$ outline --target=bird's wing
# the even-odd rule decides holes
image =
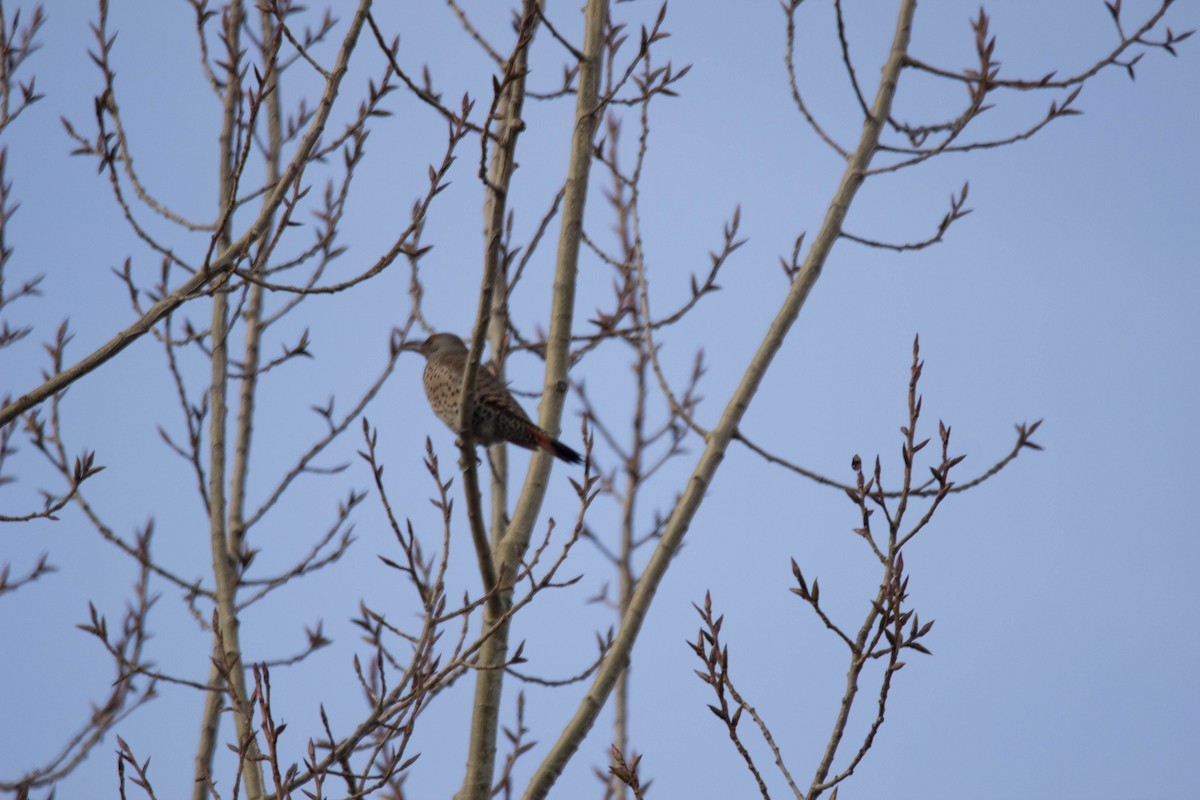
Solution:
[[[477,381],[476,402],[484,403],[514,415],[523,420],[529,421],[530,419],[524,410],[512,396],[506,384],[495,373],[490,364],[483,364],[478,374]]]

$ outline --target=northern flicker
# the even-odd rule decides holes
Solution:
[[[491,368],[482,363],[477,376],[471,432],[476,443],[487,446],[500,442],[507,442],[530,450],[541,449],[568,463],[574,464],[582,461],[580,454],[550,436],[533,423]],[[469,350],[458,336],[448,333],[436,333],[418,345],[408,346],[426,357],[427,363],[422,376],[425,392],[434,414],[453,431],[459,431],[460,399],[464,372]]]

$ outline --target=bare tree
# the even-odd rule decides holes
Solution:
[[[663,343],[681,321],[702,318],[743,242],[737,205],[681,303],[664,310],[651,292],[641,191],[652,156],[651,110],[686,90],[689,68],[662,58],[669,22],[664,4],[641,30],[631,30],[606,0],[587,0],[582,20],[530,0],[512,9],[510,24],[489,24],[454,0],[446,3],[468,44],[489,64],[490,93],[450,98],[406,56],[400,35],[420,35],[362,2],[321,12],[279,0],[252,5],[189,0],[201,76],[218,108],[214,203],[201,215],[155,193],[163,178],[146,176],[118,66],[119,39],[103,0],[92,22],[98,85],[94,106],[62,118],[76,155],[94,163],[138,248],[114,271],[129,298],[131,322],[79,357],[66,321],[49,335],[44,379],[6,395],[0,415],[0,485],[47,466],[58,486],[24,508],[7,499],[0,521],[13,525],[67,517],[128,557],[137,575],[118,625],[94,604],[81,627],[111,659],[115,675],[107,694],[47,759],[0,778],[0,788],[22,797],[53,789],[106,740],[115,738],[120,795],[167,796],[162,786],[191,784],[193,797],[403,797],[409,772],[421,769],[419,739],[431,713],[466,744],[465,769],[440,784],[460,798],[546,797],[611,700],[615,720],[598,791],[608,797],[646,796],[629,691],[633,644],[733,441],[774,468],[845,495],[852,505],[850,527],[879,576],[860,617],[847,621],[821,602],[820,583],[793,559],[791,591],[847,650],[847,680],[821,753],[787,754],[762,713],[736,685],[717,597],[696,598],[701,627],[691,646],[715,714],[762,797],[781,784],[797,798],[832,797],[871,752],[906,660],[925,653],[932,624],[912,606],[904,554],[952,496],[983,483],[1031,448],[1040,422],[1020,423],[1008,453],[965,477],[946,422],[931,433],[922,416],[922,359],[914,338],[898,467],[854,455],[846,479],[820,473],[776,445],[752,441],[739,426],[837,245],[919,251],[941,242],[969,211],[964,183],[929,235],[896,243],[846,228],[847,214],[864,182],[950,155],[1017,144],[1070,115],[1086,82],[1188,38],[1166,26],[1170,1],[1136,21],[1109,2],[1117,42],[1078,73],[1010,77],[1001,71],[987,13],[972,20],[974,63],[966,69],[929,63],[910,51],[916,0],[902,0],[878,83],[866,80],[840,1],[832,4],[841,63],[859,119],[857,139],[846,140],[813,109],[795,55],[807,5],[783,3],[784,70],[795,109],[844,170],[816,228],[781,232],[793,245],[780,263],[787,288],[731,395],[703,405],[704,351],[665,359]],[[92,380],[138,341],[153,342],[175,400],[174,421],[154,423],[165,449],[182,460],[201,507],[210,560],[201,576],[158,544],[153,496],[136,513],[152,520],[128,533],[87,481],[126,468],[104,459],[70,421]],[[456,305],[474,309],[459,412],[457,469],[446,468],[434,437],[426,439],[420,477],[384,462],[414,464],[417,454],[387,455],[403,421],[377,413],[380,394],[414,342],[453,326],[430,275],[428,230],[440,217],[477,218],[446,190],[465,163],[482,196],[483,249],[478,267],[455,268]],[[351,725],[320,710],[320,728],[282,738],[291,711],[272,699],[272,678],[333,644],[320,623],[304,626],[289,609],[283,593],[335,569],[355,543],[353,522],[369,507],[391,539],[380,559],[394,578],[389,596],[359,600],[359,646],[338,641],[340,671],[326,682],[357,687],[363,701]],[[537,424],[553,436],[577,434],[562,418],[569,401],[581,408],[584,466],[568,474],[575,501],[562,521],[545,513],[554,458],[536,451],[510,506],[511,466],[503,445],[478,452],[470,427],[480,369],[505,379],[512,354],[542,369]],[[313,340],[337,323],[320,310],[322,301],[384,290],[400,272],[408,294],[377,343],[354,352],[362,385],[351,400],[312,406],[322,432],[304,443],[272,423],[280,377],[314,356]],[[595,651],[573,676],[555,677],[514,638],[514,622],[583,579],[615,617],[615,627],[595,634]],[[368,140],[426,169],[405,219],[369,257],[344,258],[358,182],[376,167]],[[151,715],[166,690],[203,697],[199,719],[161,719],[193,745],[191,776],[151,774],[150,756],[118,734],[129,715]],[[0,5],[0,131],[42,98],[28,78],[44,18],[40,7],[8,17]],[[558,120],[569,159],[551,186],[518,186],[533,103]],[[150,614],[163,593],[177,599],[208,654],[203,662],[159,666]],[[32,328],[7,324],[10,305],[38,294],[38,275],[3,292],[14,206],[0,150],[0,348],[28,347]],[[513,724],[504,724],[503,693],[525,685],[552,688],[574,712],[562,729],[531,736],[520,692]],[[913,77],[961,89],[962,105],[946,118],[904,123],[895,109]],[[998,135],[978,120],[1012,94],[1048,96],[1044,112]],[[264,606],[282,626],[305,628],[302,647],[272,657],[247,619]],[[396,141],[395,97],[443,129],[435,146]],[[342,498],[319,521],[300,509],[307,481],[335,484]],[[56,571],[46,555],[30,566],[0,571],[0,597]],[[629,363],[634,390],[618,402],[604,396],[605,356]],[[435,705],[460,678],[474,682],[469,721]],[[582,265],[609,276],[611,295],[578,297]],[[576,574],[580,551],[591,546],[611,568],[611,575]],[[562,64],[560,86],[531,85],[549,66]],[[286,548],[264,533],[271,523],[296,530]],[[358,449],[356,463],[327,464],[347,447]],[[474,575],[461,566],[461,541],[470,541]],[[411,500],[424,491],[433,500],[433,518]],[[281,468],[258,453],[294,453]],[[873,706],[863,727],[851,716],[865,703]],[[804,779],[786,765],[808,758]],[[527,288],[545,301],[515,302]],[[690,470],[676,484],[667,465]],[[536,271],[553,249],[552,271]],[[16,463],[18,441],[32,452]]]

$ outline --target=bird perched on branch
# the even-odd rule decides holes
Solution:
[[[582,461],[580,454],[552,437],[533,423],[508,390],[506,386],[487,364],[481,364],[476,379],[475,400],[470,431],[476,443],[488,446],[500,442],[506,442],[531,450],[543,450],[568,463],[576,464]],[[455,432],[459,430],[461,390],[469,349],[457,335],[438,332],[419,344],[409,344],[403,348],[421,353],[428,360],[423,375],[424,389],[430,405],[436,416]]]

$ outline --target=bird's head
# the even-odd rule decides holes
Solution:
[[[438,356],[461,352],[465,353],[468,349],[461,338],[451,333],[435,333],[422,342],[408,342],[401,349],[418,352],[428,359]]]

